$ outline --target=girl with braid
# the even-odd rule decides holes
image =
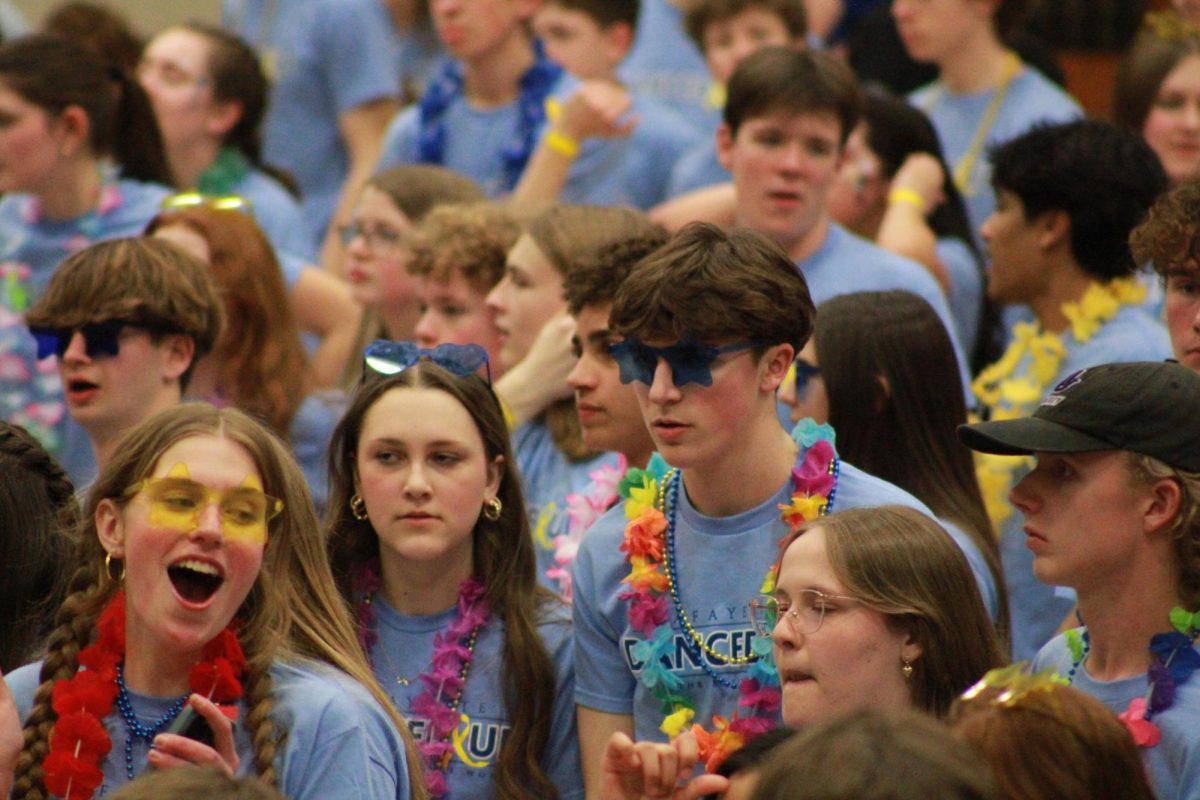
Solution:
[[[59,465],[29,433],[19,426],[0,421],[0,566],[4,570],[0,583],[0,671],[6,673],[31,660],[41,645],[61,596],[63,563],[68,541],[64,533],[78,523],[79,509],[72,484]]]
[[[77,566],[49,638],[44,661],[17,670],[5,678],[24,728],[13,776],[12,799],[84,800],[111,792],[147,769],[205,763],[230,774],[256,774],[290,798],[424,799],[424,790],[409,783],[403,723],[375,682],[355,640],[349,615],[337,595],[304,479],[284,445],[262,425],[237,410],[185,404],[160,413],[132,430],[93,486],[79,533]],[[14,730],[0,730],[0,743],[10,741]],[[0,764],[11,764],[12,752],[0,752]]]

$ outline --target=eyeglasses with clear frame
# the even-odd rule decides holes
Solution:
[[[796,592],[793,602],[781,601],[770,595],[760,595],[752,600],[749,605],[752,624],[757,635],[770,639],[781,615],[787,621],[795,635],[806,635],[814,633],[821,628],[826,611],[834,600],[857,602],[857,598],[848,596],[828,594],[814,589],[804,589]]]

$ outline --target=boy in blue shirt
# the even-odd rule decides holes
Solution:
[[[533,16],[533,28],[545,46],[548,58],[562,66],[570,76],[583,83],[563,97],[540,144],[516,192],[516,200],[543,204],[560,196],[565,202],[610,205],[627,205],[646,210],[666,200],[669,176],[681,153],[700,143],[700,136],[689,121],[658,100],[624,87],[617,77],[618,68],[630,49],[638,19],[638,0],[547,0]]]
[[[689,37],[703,55],[712,81],[695,121],[705,137],[701,144],[687,151],[673,170],[668,195],[673,196],[730,180],[729,174],[716,157],[714,133],[720,122],[728,82],[740,61],[761,47],[773,45],[803,47],[808,30],[806,10],[802,0],[696,0],[689,4],[684,20],[684,27]]]
[[[718,157],[733,176],[737,224],[762,232],[784,249],[804,275],[816,305],[838,295],[861,291],[907,290],[925,299],[940,317],[955,349],[965,387],[968,382],[966,363],[946,297],[932,275],[921,265],[856,237],[832,221],[825,199],[840,167],[847,138],[859,120],[862,101],[856,78],[843,61],[828,53],[767,46],[742,60],[730,80],[723,122],[717,133]]]
[[[690,225],[633,267],[617,289],[608,326],[615,341],[609,348],[624,382],[631,382],[656,450],[677,472],[650,471],[625,481],[624,502],[597,521],[582,543],[573,572],[578,718],[585,779],[591,796],[598,796],[604,751],[613,736],[662,741],[696,724],[710,734],[727,723],[748,738],[779,723],[778,678],[771,666],[769,641],[755,639],[747,607],[777,557],[777,544],[795,518],[840,509],[896,503],[929,512],[907,493],[838,460],[830,431],[806,420],[790,435],[779,426],[775,394],[810,332],[815,311],[803,276],[779,246],[760,234],[741,229],[727,234],[708,224]]]

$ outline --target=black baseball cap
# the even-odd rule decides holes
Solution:
[[[1175,361],[1110,364],[1076,371],[1057,384],[1030,417],[958,426],[959,440],[976,451],[1005,455],[1025,455],[1037,452],[1082,452],[1106,450],[1125,450],[1153,457],[1177,469],[1200,473],[1200,375]]]

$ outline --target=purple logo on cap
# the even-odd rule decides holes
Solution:
[[[1080,383],[1082,376],[1087,370],[1081,369],[1069,375],[1052,388],[1052,393],[1060,393]]]

